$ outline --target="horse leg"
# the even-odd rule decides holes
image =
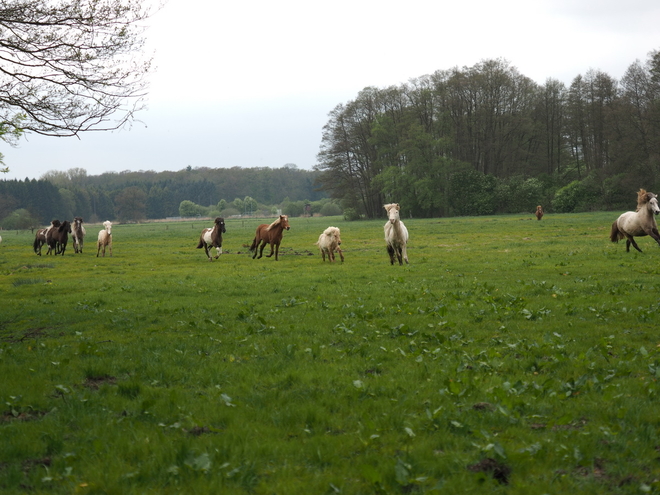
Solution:
[[[395,255],[394,248],[390,245],[388,243],[387,247],[387,251],[390,258],[391,265],[394,265],[394,253]]]
[[[222,253],[222,248],[219,244],[218,246],[215,246],[217,254],[215,257],[215,259],[218,259]]]
[[[267,243],[267,240],[265,239],[264,238],[261,242],[261,244],[258,249],[259,249],[259,255],[257,259],[260,259],[263,255],[263,251]],[[255,254],[256,256],[256,252],[255,250]]]
[[[409,264],[407,253],[407,247],[405,244],[402,248],[402,254],[404,261],[405,259],[406,264]]]
[[[402,251],[400,247],[396,248],[396,254],[399,265],[403,265],[402,255]]]
[[[633,247],[641,253],[642,251],[637,244],[634,239],[633,236],[629,235],[626,235],[627,239],[626,244],[627,252],[629,252],[630,245],[632,244]]]
[[[278,242],[276,242],[275,245],[275,261],[278,261],[278,256],[280,243]],[[271,253],[272,255],[272,252]]]
[[[208,246],[205,242],[203,243],[204,247],[206,256],[210,262],[211,260],[212,262],[211,254],[210,256]]]
[[[275,251],[275,250],[274,246],[277,245],[273,242],[271,242],[270,245],[270,254],[267,255],[267,257],[272,257]],[[276,256],[276,261],[277,259],[277,254]]]
[[[337,250],[338,254],[339,253],[341,260],[341,262],[344,262],[344,258],[341,248],[338,247]]]

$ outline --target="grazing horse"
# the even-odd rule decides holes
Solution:
[[[226,232],[224,218],[220,217],[216,217],[213,228],[206,228],[202,230],[197,248],[198,249],[204,248],[209,261],[214,260],[209,253],[209,247],[216,247],[217,254],[214,259],[218,259],[222,253],[222,234]]]
[[[395,253],[400,266],[403,264],[403,259],[408,265],[407,248],[407,244],[409,236],[407,229],[399,217],[399,212],[400,208],[398,203],[394,203],[384,205],[389,217],[388,221],[384,226],[385,239],[387,244],[387,251],[389,255],[392,266],[395,260]]]
[[[339,254],[342,262],[345,260],[341,249],[339,246],[341,245],[340,230],[339,228],[330,226],[320,235],[316,244],[318,245],[322,257],[322,261],[325,261],[326,253],[330,262],[335,262],[335,249]]]
[[[59,220],[56,219],[52,221],[50,226],[46,228],[37,230],[33,244],[34,251],[37,255],[41,256],[41,249],[44,244],[46,244],[46,235],[49,230],[55,227],[56,228],[60,226],[61,224]]]
[[[72,229],[73,240],[74,248],[75,253],[82,253],[83,247],[83,240],[86,233],[85,229],[83,225],[83,219],[80,217],[75,217],[73,222]]]
[[[109,252],[112,257],[112,231],[111,233],[112,223],[109,221],[103,222],[104,230],[99,231],[97,243],[97,258],[102,249],[102,256],[105,257],[106,246],[109,246]]]
[[[535,214],[537,218],[537,220],[541,220],[544,214],[544,212],[541,205],[538,205]]]
[[[639,237],[649,235],[660,245],[660,236],[654,216],[660,213],[656,194],[640,189],[638,193],[638,204],[635,212],[630,211],[622,214],[619,217],[612,225],[610,240],[615,243],[626,237],[626,249],[628,253],[631,244],[640,252],[642,252],[633,238],[635,236]]]
[[[52,228],[47,229],[46,236],[46,243],[48,246],[47,255],[51,254],[51,251],[54,255],[61,254],[63,257],[68,241],[68,234],[72,233],[70,222],[66,220],[57,227],[53,226]]]
[[[259,252],[258,258],[262,257],[264,248],[266,244],[270,244],[271,253],[266,256],[271,257],[275,252],[275,260],[278,261],[279,248],[283,235],[284,229],[289,230],[290,228],[287,215],[280,215],[279,218],[269,225],[267,224],[262,224],[257,227],[254,239],[250,248],[250,251],[254,251],[253,259],[257,258],[257,252]],[[261,243],[260,249],[259,247],[259,243]]]

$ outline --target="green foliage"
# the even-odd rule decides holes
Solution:
[[[338,216],[342,214],[342,209],[338,204],[331,202],[326,202],[319,210],[320,215],[325,216]]]
[[[554,211],[563,213],[585,211],[592,211],[597,209],[601,206],[602,196],[591,178],[580,181],[574,181],[564,187],[558,189],[552,201]]]
[[[194,217],[201,216],[203,212],[203,207],[192,202],[193,201],[185,200],[180,203],[179,208],[179,215],[182,217]]]
[[[491,175],[485,175],[477,171],[470,169],[466,169],[452,174],[449,202],[455,213],[461,216],[467,216],[488,215],[494,213],[495,209],[497,179]]]
[[[54,258],[46,265],[31,250],[32,233],[4,236],[0,251],[0,405],[0,486],[5,493],[307,493],[652,493],[657,487],[656,461],[660,435],[656,426],[660,351],[655,324],[660,306],[660,285],[656,280],[660,250],[650,238],[640,240],[644,253],[626,253],[623,245],[610,243],[606,229],[617,215],[610,213],[547,214],[540,223],[530,214],[408,221],[410,266],[391,266],[384,247],[382,220],[355,222],[331,221],[341,228],[345,263],[322,263],[314,245],[328,218],[293,218],[283,240],[279,259],[253,260],[245,248],[261,219],[228,219],[222,257],[211,263],[195,247],[203,221],[115,225],[113,257],[97,258],[93,252]]]
[[[28,229],[36,227],[39,225],[39,221],[26,209],[18,209],[0,221],[2,228],[7,230]]]

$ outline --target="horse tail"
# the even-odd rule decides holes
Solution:
[[[198,249],[200,249],[204,247],[204,244],[202,239],[201,236],[197,246],[195,247]]]
[[[252,244],[249,249],[249,251],[254,251],[256,248],[258,243],[257,238],[258,240],[258,236],[254,236],[256,237],[254,238]]]
[[[35,239],[33,243],[33,248],[35,253],[38,253],[39,245],[38,233],[36,237],[35,235]]]
[[[623,233],[619,230],[617,223],[617,221],[615,221],[612,225],[611,233],[610,234],[610,238],[611,242],[616,243],[620,240],[621,240],[625,237]]]

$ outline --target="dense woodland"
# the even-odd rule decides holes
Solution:
[[[319,172],[298,169],[294,164],[279,168],[231,168],[225,169],[189,168],[176,172],[130,171],[89,176],[84,169],[71,169],[65,172],[49,172],[39,179],[11,180],[0,181],[0,220],[4,228],[24,228],[49,223],[53,218],[70,219],[80,215],[88,222],[109,220],[136,221],[181,216],[182,203],[195,205],[191,212],[195,215],[226,210],[230,213],[243,214],[245,200],[249,199],[249,213],[255,214],[259,208],[269,211],[271,206],[298,208],[303,212],[301,204],[322,200],[327,195],[314,187]]]
[[[502,59],[486,60],[472,67],[454,68],[414,79],[398,87],[366,88],[352,101],[336,106],[325,126],[316,170],[322,172],[320,182],[333,198],[341,198],[344,207],[357,217],[371,218],[384,215],[382,203],[399,201],[405,216],[439,216],[531,212],[541,203],[547,210],[564,212],[607,209],[632,209],[635,205],[636,192],[640,187],[660,192],[660,52],[652,51],[645,62],[634,61],[619,81],[597,69],[575,77],[569,86],[549,78],[544,85],[537,84]]]
[[[575,77],[569,86],[550,78],[541,86],[522,74],[504,59],[486,60],[472,67],[454,68],[413,79],[399,87],[366,88],[352,101],[334,107],[324,128],[315,171],[298,170],[293,164],[279,168],[186,169],[175,172],[131,171],[90,176],[82,169],[48,173],[39,180],[0,181],[0,221],[5,228],[47,223],[53,218],[72,218],[75,214],[91,221],[110,219],[136,221],[224,211],[241,214],[287,207],[289,214],[303,213],[303,206],[312,203],[317,211],[328,196],[335,201],[333,215],[343,211],[347,219],[383,217],[383,203],[400,202],[404,216],[421,217],[533,212],[539,203],[548,211],[628,210],[634,207],[638,188],[660,192],[660,51],[651,51],[646,62],[634,61],[619,81],[597,69]]]

